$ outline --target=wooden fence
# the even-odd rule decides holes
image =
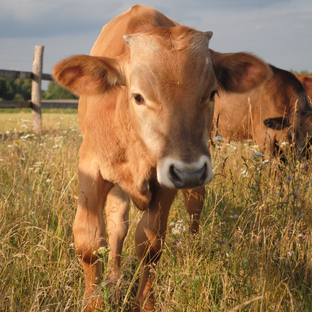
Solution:
[[[17,71],[7,70],[0,70],[0,77],[9,78],[32,79],[31,97],[31,101],[5,101],[7,100],[0,101],[0,108],[32,108],[33,125],[33,129],[35,133],[41,133],[42,129],[42,121],[41,108],[78,108],[78,100],[41,100],[41,81],[44,80],[52,81],[53,79],[51,75],[42,73],[43,54],[44,48],[43,46],[35,46],[35,50],[33,63],[32,72]]]

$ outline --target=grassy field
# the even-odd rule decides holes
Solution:
[[[236,144],[228,147],[225,155],[221,156],[217,147],[212,149],[213,165],[215,176],[211,184],[206,187],[206,198],[199,235],[191,237],[187,230],[189,220],[184,208],[182,196],[177,197],[170,213],[167,237],[161,260],[157,268],[155,287],[155,295],[158,311],[312,311],[312,238],[311,234],[312,220],[311,208],[312,200],[312,169],[290,159],[284,167],[273,161],[265,163],[256,146]],[[0,158],[0,311],[81,311],[84,282],[82,268],[73,246],[72,225],[77,204],[78,184],[77,171],[78,151],[81,140],[76,114],[43,113],[44,130],[42,136],[32,135],[31,130],[31,114],[27,112],[0,114],[1,132],[11,131],[24,132],[18,139],[0,141]],[[123,289],[131,295],[123,303],[123,311],[129,311],[129,303],[135,296],[137,279],[135,273],[139,264],[135,255],[134,240],[135,227],[141,213],[132,206],[130,217],[130,230],[123,250]],[[173,231],[176,223],[185,225]],[[104,286],[105,297],[109,295]]]

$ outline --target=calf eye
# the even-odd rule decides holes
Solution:
[[[135,100],[137,104],[143,104],[144,102],[144,98],[139,94],[135,94],[137,95],[134,95]]]
[[[218,94],[218,90],[213,90],[211,93],[210,97],[210,101],[214,101],[215,95]]]

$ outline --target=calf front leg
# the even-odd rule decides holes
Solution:
[[[96,164],[85,161],[81,157],[78,168],[79,174],[79,198],[78,207],[73,226],[73,230],[76,250],[81,259],[85,278],[85,289],[84,298],[87,302],[86,311],[91,311],[93,307],[102,306],[102,301],[94,292],[97,283],[101,278],[100,264],[98,258],[94,252],[107,245],[106,238],[105,225],[103,215],[104,204],[106,200],[107,194],[113,185],[109,182],[105,181],[100,174],[98,166]]]
[[[118,186],[114,186],[108,194],[107,198],[107,202],[105,210],[109,245],[110,250],[108,256],[107,277],[111,282],[111,284],[115,285],[119,284],[120,274],[121,254],[124,240],[127,234],[129,225],[129,218],[130,200],[128,195]],[[114,295],[115,296],[114,301],[118,301],[118,292],[116,288]]]
[[[152,200],[147,210],[145,210],[136,230],[135,238],[136,252],[141,262],[141,271],[139,287],[134,311],[140,311],[149,312],[154,311],[154,304],[153,291],[152,287],[156,266],[161,254],[161,250],[164,242],[167,225],[169,210],[177,191],[169,189],[163,188],[158,185],[150,188],[153,195]]]

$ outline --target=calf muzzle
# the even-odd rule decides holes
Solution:
[[[174,165],[170,166],[170,178],[176,189],[177,188],[192,188],[200,186],[204,184],[207,177],[207,164],[203,164],[205,165],[200,169],[195,171],[190,172],[188,171],[182,171],[175,167]]]

